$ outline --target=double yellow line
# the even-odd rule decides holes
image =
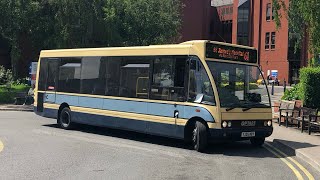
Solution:
[[[265,143],[264,148],[271,152],[273,154],[286,164],[294,173],[298,179],[298,180],[302,180],[304,179],[299,171],[292,163],[293,163],[307,176],[309,180],[315,180],[314,178],[309,171],[298,162],[294,159],[290,157],[286,154],[277,148],[271,145],[270,143],[266,142]]]
[[[0,152],[3,150],[4,146],[1,140],[0,141]]]

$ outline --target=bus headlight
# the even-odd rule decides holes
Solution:
[[[229,121],[227,124],[229,128],[231,127],[232,123]]]
[[[268,125],[268,121],[264,121],[264,126],[267,126]]]
[[[227,123],[225,120],[222,124],[222,127],[226,128],[228,124]]]
[[[271,126],[272,125],[272,121],[270,119],[267,123],[268,126]]]

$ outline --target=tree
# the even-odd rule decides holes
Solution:
[[[174,42],[178,36],[178,32],[181,24],[180,12],[181,8],[181,2],[177,0],[105,0],[106,3],[104,8],[105,17],[104,19],[108,26],[108,35],[111,40],[109,45],[118,45],[123,46],[140,45],[161,44]]]
[[[304,37],[308,36],[309,44],[309,50],[314,54],[319,54],[320,52],[320,0],[289,0],[289,7],[285,4],[284,0],[273,0],[273,6],[275,14],[275,18],[277,26],[281,26],[280,18],[284,15],[288,18],[290,31],[292,31],[290,38],[296,37],[296,47],[299,47],[301,42]],[[286,12],[282,15],[281,12]]]
[[[3,37],[9,40],[12,50],[11,55],[13,70],[15,77],[23,77],[27,76],[29,63],[37,59],[39,55],[40,50],[45,49],[70,48],[93,47],[120,46],[142,45],[170,43],[176,40],[181,22],[180,17],[181,4],[180,0],[87,0],[0,0],[0,32]]]

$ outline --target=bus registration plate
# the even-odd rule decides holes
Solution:
[[[242,132],[241,137],[255,137],[255,132]]]

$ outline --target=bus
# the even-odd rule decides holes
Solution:
[[[261,146],[267,137],[273,133],[271,103],[266,83],[257,83],[258,78],[264,76],[259,67],[257,50],[253,48],[225,43],[202,40],[195,40],[179,44],[163,45],[155,45],[136,47],[94,48],[51,50],[42,50],[39,59],[35,92],[34,112],[38,115],[56,119],[59,126],[64,129],[70,129],[76,124],[84,124],[132,131],[185,140],[197,151],[204,151],[209,143],[219,141],[232,141],[249,140],[253,146]]]

